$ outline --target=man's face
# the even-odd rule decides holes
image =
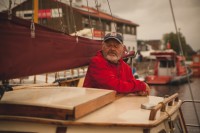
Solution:
[[[102,50],[104,58],[113,63],[118,63],[118,62],[122,56],[124,51],[124,45],[119,43],[117,40],[113,39],[109,39],[104,42],[103,43]]]

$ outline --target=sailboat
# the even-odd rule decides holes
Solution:
[[[116,92],[112,90],[89,88],[86,89],[81,87],[62,87],[54,86],[38,87],[30,86],[29,88],[5,92],[0,101],[0,132],[19,132],[58,133],[73,133],[94,132],[98,133],[102,132],[119,133],[119,132],[128,133],[132,132],[137,133],[171,132],[175,129],[173,124],[178,123],[183,132],[187,132],[180,107],[182,102],[178,97],[177,93],[167,98],[152,96],[141,97],[134,94],[116,94]],[[87,64],[91,58],[100,47],[100,42],[79,37],[78,42],[76,37],[72,37],[59,32],[42,27],[39,25],[35,24],[36,28],[35,37],[31,38],[31,34],[30,27],[31,23],[14,17],[10,20],[7,15],[0,14],[0,26],[1,40],[2,44],[0,47],[0,62],[2,66],[0,69],[0,80],[4,80],[34,74],[42,73],[76,67]]]

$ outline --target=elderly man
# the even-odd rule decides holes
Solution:
[[[130,66],[129,66],[122,60],[122,56],[125,50],[125,46],[123,44],[123,40],[122,36],[118,33],[112,32],[113,33],[108,33],[104,38],[103,42],[102,43],[102,50],[97,52],[96,56],[94,56],[91,60],[85,79],[83,87],[94,88],[98,88],[114,90],[118,92],[119,93],[129,93],[136,92],[140,95],[148,95],[150,91],[150,90],[149,86],[145,83],[135,79],[133,76]]]

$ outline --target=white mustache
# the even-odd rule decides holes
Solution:
[[[113,54],[117,56],[117,53],[114,51],[108,51],[108,54]]]

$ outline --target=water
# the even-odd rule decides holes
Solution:
[[[191,86],[191,90],[194,98],[194,100],[199,100],[200,102],[200,78],[191,78],[191,82],[190,85],[187,83],[182,84],[178,85],[150,85],[151,89],[151,91],[150,95],[159,96],[163,97],[167,95],[169,95],[169,96],[175,93],[178,93],[179,95],[179,99],[183,101],[186,100],[192,100],[191,95],[189,87]],[[194,107],[192,103],[183,103],[181,107],[185,121],[186,124],[193,124],[198,125],[197,117],[195,113]],[[200,133],[200,127],[191,127],[187,126],[188,132],[191,133]],[[200,120],[200,103],[196,103],[195,106],[196,104],[197,113]],[[179,131],[178,132],[176,131],[178,133]]]

